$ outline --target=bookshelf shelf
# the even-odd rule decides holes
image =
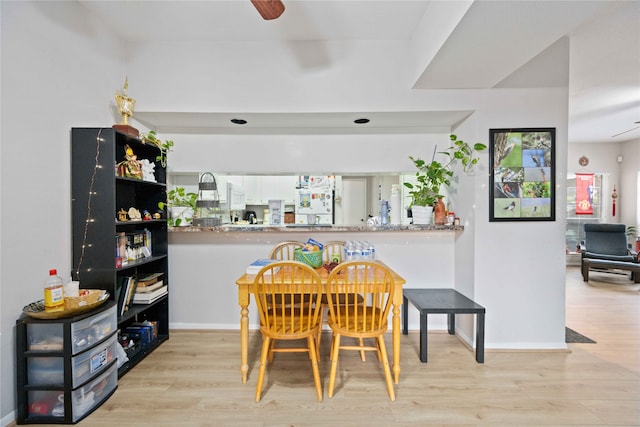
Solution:
[[[117,326],[121,334],[125,334],[137,325],[146,321],[155,324],[155,337],[118,369],[118,376],[124,375],[162,342],[169,338],[169,298],[168,294],[150,304],[141,305],[130,302],[122,309],[124,298],[120,298],[124,284],[131,278],[135,290],[137,278],[154,273],[162,273],[165,284],[169,286],[168,263],[168,224],[163,212],[158,209],[158,202],[166,202],[166,169],[156,159],[161,150],[153,144],[144,144],[138,139],[109,128],[72,128],[71,136],[73,268],[72,275],[75,280],[80,280],[80,288],[108,290],[117,307]],[[139,161],[147,160],[152,164],[155,181],[119,176],[117,165],[127,161],[126,152],[129,147]],[[145,252],[140,259],[130,260],[123,266],[116,262],[116,255],[126,258],[127,254],[121,254],[124,240],[130,248],[134,243],[130,237],[136,235],[144,239]],[[121,221],[117,213],[122,211],[129,212],[129,208],[136,208],[142,215],[146,210],[150,215],[162,213],[161,219]]]

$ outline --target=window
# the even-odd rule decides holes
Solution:
[[[599,223],[603,221],[602,202],[602,188],[603,174],[594,174],[593,207],[593,214],[576,214],[576,174],[568,174],[567,178],[566,235],[566,243],[569,253],[578,253],[580,241],[584,240],[584,224],[589,223]]]

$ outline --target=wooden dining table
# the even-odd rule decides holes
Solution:
[[[249,322],[249,311],[250,295],[252,294],[254,282],[256,275],[245,273],[236,280],[238,291],[238,302],[241,308],[240,332],[241,334],[241,366],[242,382],[246,384],[249,365],[248,364]],[[400,308],[403,302],[403,295],[402,286],[407,282],[403,278],[390,268],[394,282],[394,286],[392,302],[392,330],[393,360],[392,369],[394,376],[394,382],[398,384],[400,369],[400,337],[401,333]],[[323,288],[326,286],[329,274],[327,270],[321,267],[316,270],[320,276]],[[276,274],[286,274],[286,271],[281,271]],[[383,265],[385,264],[380,261],[375,261]]]

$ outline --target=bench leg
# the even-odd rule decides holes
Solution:
[[[422,363],[427,363],[427,352],[428,348],[427,341],[427,335],[428,331],[427,324],[428,323],[427,318],[427,313],[421,311],[420,316],[420,359]]]
[[[403,326],[402,333],[405,335],[409,334],[408,333],[408,300],[407,298],[403,296]]]
[[[476,317],[476,361],[479,363],[484,363],[484,345],[485,313],[477,313]]]
[[[455,313],[448,313],[448,332],[450,335],[454,335],[455,333]]]

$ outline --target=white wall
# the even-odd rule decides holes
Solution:
[[[108,126],[117,121],[113,113],[114,93],[122,85],[123,75],[122,47],[115,38],[101,31],[102,25],[83,13],[83,9],[74,2],[13,2],[1,1],[0,5],[1,25],[2,94],[1,99],[2,118],[1,139],[1,199],[0,334],[0,418],[3,425],[12,420],[15,407],[15,346],[14,325],[24,305],[42,298],[42,286],[50,268],[57,268],[62,277],[68,277],[71,266],[70,211],[70,127],[75,126]]]
[[[619,193],[618,199],[620,203],[621,222],[630,225],[640,225],[640,209],[638,209],[638,203],[640,199],[638,194],[640,190],[639,186],[640,172],[640,140],[627,141],[621,144],[621,150],[622,162],[620,163],[621,171]]]
[[[591,144],[571,144],[568,148],[568,173],[599,173],[607,176],[603,183],[602,196],[602,203],[605,222],[622,223],[629,225],[634,225],[638,223],[636,216],[637,208],[637,194],[638,188],[637,179],[640,168],[640,140],[623,143]],[[612,216],[612,194],[614,184],[618,195],[616,202],[616,217]],[[578,160],[585,155],[589,160],[589,164],[583,167],[579,165]],[[618,162],[618,156],[622,156],[622,162]]]
[[[476,190],[475,279],[475,295],[477,300],[487,306],[487,346],[503,348],[565,348],[564,338],[565,290],[565,228],[566,180],[556,180],[556,220],[552,222],[488,222],[488,201],[487,192],[488,178],[476,182]],[[488,91],[480,102],[483,107],[478,118],[478,128],[485,133],[491,128],[528,127],[556,127],[556,177],[566,176],[567,154],[567,89],[548,89],[532,91],[523,90],[499,91]]]

